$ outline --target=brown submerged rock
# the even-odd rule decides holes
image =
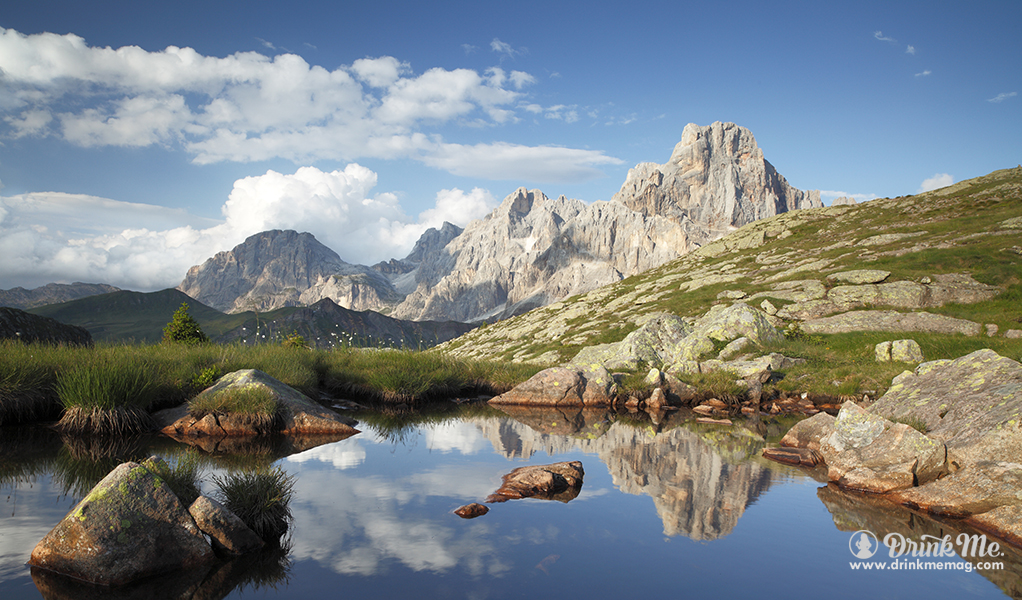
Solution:
[[[504,502],[508,500],[533,497],[567,502],[577,497],[583,483],[584,471],[581,461],[572,461],[540,466],[529,466],[517,468],[504,476],[502,486],[486,499],[487,503]]]
[[[464,519],[472,519],[486,514],[489,510],[489,508],[482,504],[476,503],[470,503],[470,504],[460,507],[453,512]]]

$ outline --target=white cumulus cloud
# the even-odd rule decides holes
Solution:
[[[325,172],[313,167],[301,167],[292,175],[269,171],[262,175],[238,179],[222,208],[223,220],[200,219],[180,210],[81,195],[54,193],[23,194],[0,199],[0,288],[33,287],[50,282],[102,282],[129,289],[152,290],[177,286],[190,266],[201,263],[219,251],[228,250],[254,234],[271,229],[292,229],[309,232],[349,262],[367,264],[407,255],[418,238],[430,227],[440,228],[445,220],[463,227],[470,221],[487,215],[498,203],[488,191],[477,187],[469,192],[454,188],[438,191],[434,206],[414,217],[406,214],[393,193],[372,193],[378,182],[376,173],[353,162],[342,170]]]
[[[454,163],[438,130],[442,127],[497,125],[516,122],[516,109],[525,99],[524,88],[537,82],[530,73],[493,67],[485,70],[431,68],[417,75],[406,62],[387,56],[359,59],[331,70],[308,62],[291,52],[270,57],[254,52],[242,52],[223,57],[205,56],[192,49],[172,46],[154,53],[132,45],[115,49],[89,46],[79,35],[45,33],[29,35],[0,27],[0,66],[5,94],[0,94],[0,136],[55,136],[77,146],[163,147],[186,151],[195,163],[246,162],[281,158],[305,164],[318,160],[352,161],[361,158],[409,158],[472,176],[485,177],[487,171],[472,172],[475,161]],[[607,164],[602,152],[557,149],[559,163],[570,163],[570,172],[591,175],[596,165]],[[525,52],[495,39],[490,46],[505,57]],[[536,155],[549,155],[549,147]]]
[[[924,180],[920,186],[916,193],[921,193],[934,190],[952,185],[954,183],[954,179],[952,175],[944,173],[938,173],[931,177]]]

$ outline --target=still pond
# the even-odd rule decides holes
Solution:
[[[658,418],[603,410],[505,409],[471,405],[443,412],[400,415],[360,412],[359,435],[301,450],[279,443],[212,455],[154,436],[102,444],[61,438],[46,427],[0,428],[0,599],[113,597],[272,598],[566,598],[685,597],[756,598],[997,598],[1022,595],[1022,554],[1006,547],[1000,568],[982,569],[958,557],[892,558],[884,546],[868,561],[852,555],[864,529],[881,539],[891,532],[916,540],[958,536],[964,530],[867,497],[844,493],[819,482],[805,471],[764,460],[760,454],[766,444],[775,444],[794,421],[768,419],[737,422],[733,427],[697,424],[689,413],[669,413]],[[246,558],[205,573],[178,574],[131,589],[93,588],[31,572],[25,564],[34,545],[118,462],[157,454],[172,462],[189,453],[202,459],[205,491],[213,474],[274,464],[296,477],[292,527],[286,551]],[[490,505],[489,513],[469,521],[452,514],[460,505],[483,501],[513,467],[580,460],[586,473],[580,494],[569,502],[529,499]]]

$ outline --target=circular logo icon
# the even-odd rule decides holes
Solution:
[[[863,559],[871,558],[875,554],[879,548],[879,543],[876,537],[871,531],[865,530],[861,530],[853,533],[850,538],[849,543],[849,550],[856,558]]]

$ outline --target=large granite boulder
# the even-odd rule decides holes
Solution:
[[[617,393],[617,386],[612,376],[601,364],[591,364],[581,368],[571,365],[567,367],[554,367],[543,370],[506,393],[493,398],[488,402],[497,405],[570,406],[611,406]]]
[[[845,402],[833,424],[833,431],[820,441],[820,453],[828,467],[828,478],[844,488],[879,493],[905,489],[931,482],[944,473],[946,452],[944,444],[928,437],[905,424],[895,423],[866,411],[852,402]]]
[[[692,331],[692,327],[678,316],[666,314],[652,319],[636,330],[630,333],[620,342],[601,344],[584,348],[572,359],[571,364],[581,366],[597,364],[602,365],[609,370],[634,370],[647,365],[662,365],[679,352],[681,346]]]
[[[138,463],[128,462],[117,466],[41,540],[31,553],[29,565],[96,584],[109,585],[123,585],[142,578],[184,569],[198,568],[215,559],[213,551],[187,510],[163,480]]]
[[[761,345],[778,341],[783,337],[771,324],[765,312],[751,307],[744,303],[740,302],[730,305],[715,305],[692,326],[679,317],[667,314],[656,317],[628,335],[620,342],[584,347],[570,362],[575,366],[599,364],[610,370],[634,370],[649,366],[656,367],[688,364],[713,351],[718,343],[728,343],[745,337],[747,341],[742,344],[743,349],[753,345]]]
[[[259,370],[247,369],[225,374],[218,382],[198,396],[215,395],[238,389],[255,388],[269,390],[279,405],[279,414],[272,427],[243,415],[209,413],[197,419],[191,415],[187,405],[158,412],[154,416],[162,433],[178,438],[211,436],[216,437],[249,436],[273,433],[282,433],[288,435],[352,435],[359,432],[353,427],[357,422],[319,405],[300,392]]]

